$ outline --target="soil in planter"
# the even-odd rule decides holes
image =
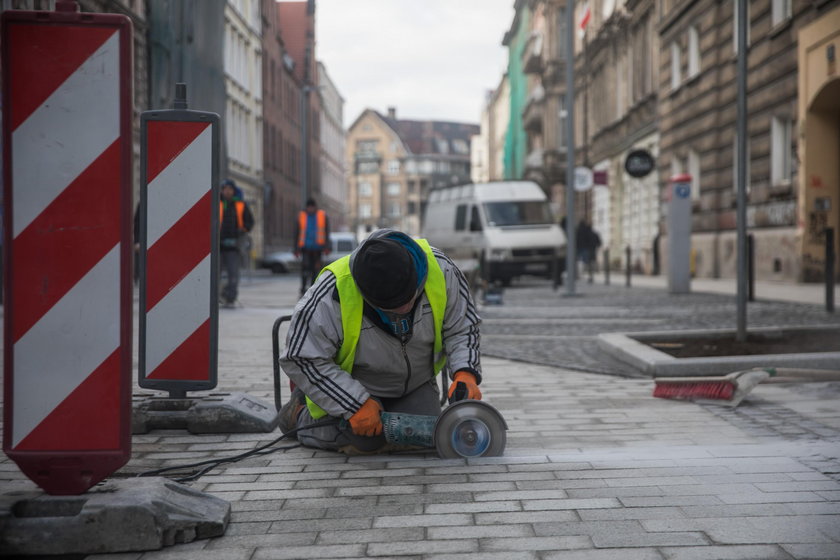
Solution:
[[[677,358],[727,356],[827,352],[840,352],[840,329],[827,329],[823,331],[787,331],[778,335],[756,334],[747,333],[747,341],[737,342],[734,334],[714,337],[687,337],[681,340],[670,337],[666,340],[658,341],[641,341],[650,346]]]

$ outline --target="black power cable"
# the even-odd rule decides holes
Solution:
[[[300,444],[291,445],[282,447],[274,447],[277,443],[294,435],[299,431],[317,428],[337,424],[340,420],[333,418],[293,429],[268,443],[254,449],[229,457],[213,459],[187,464],[170,466],[143,472],[136,475],[138,477],[158,476],[171,471],[182,471],[188,469],[203,468],[178,478],[172,478],[177,482],[186,482],[196,480],[220,465],[237,462],[252,456],[265,455],[279,451],[286,451],[300,447]]]

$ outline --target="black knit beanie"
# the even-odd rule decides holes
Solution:
[[[377,238],[365,242],[353,260],[352,274],[364,298],[373,305],[381,309],[395,309],[407,303],[417,293],[417,272],[412,258],[407,248],[397,241],[385,238]]]

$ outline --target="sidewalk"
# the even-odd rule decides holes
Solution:
[[[806,303],[825,306],[826,298],[826,289],[824,283],[790,283],[763,281],[756,281],[754,287],[756,300],[761,300]],[[692,278],[690,284],[691,292],[737,295],[737,280],[733,278]],[[635,274],[631,276],[631,286],[668,289],[667,275],[652,276]],[[610,275],[610,283],[619,286],[624,286],[626,282],[626,274],[613,271]],[[603,273],[598,273],[594,275],[595,282],[603,284],[605,278]],[[835,304],[840,291],[835,284],[834,288]],[[578,283],[586,283],[586,277],[578,279]]]
[[[838,559],[840,549],[840,384],[760,385],[737,410],[652,398],[649,379],[602,375],[484,355],[484,398],[502,413],[509,426],[504,457],[445,461],[428,452],[352,458],[299,448],[225,466],[199,479],[192,486],[230,501],[233,515],[225,536],[150,552],[89,556],[98,560],[233,560],[338,558],[600,560]],[[219,391],[242,391],[273,403],[270,331],[276,317],[289,313],[296,300],[297,277],[259,277],[242,284],[240,308],[220,311]],[[274,439],[278,434],[192,435],[174,430],[133,437],[133,458],[121,472],[134,473],[162,466],[233,455]],[[530,319],[516,302],[541,297],[546,315],[569,303],[545,285],[527,285],[506,291],[506,305],[482,310],[490,325],[506,316],[525,331],[497,332],[483,342],[488,349],[507,337],[511,345],[520,344]],[[599,288],[571,303],[587,312],[611,298],[627,298],[624,285]],[[0,463],[2,491],[33,487],[7,459]],[[639,301],[660,290],[637,290]],[[698,305],[718,299],[701,296]],[[604,330],[604,323],[595,320],[595,330]]]

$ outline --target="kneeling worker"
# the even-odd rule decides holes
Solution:
[[[331,417],[347,421],[299,431],[296,436],[303,445],[353,454],[387,450],[380,415],[382,411],[438,416],[442,410],[436,376],[447,361],[453,374],[450,395],[459,381],[467,387],[467,398],[480,399],[480,320],[464,276],[449,258],[423,240],[415,240],[401,232],[384,228],[371,234],[352,254],[329,264],[295,307],[280,364],[296,386],[290,401],[281,408],[280,428],[284,433]]]

